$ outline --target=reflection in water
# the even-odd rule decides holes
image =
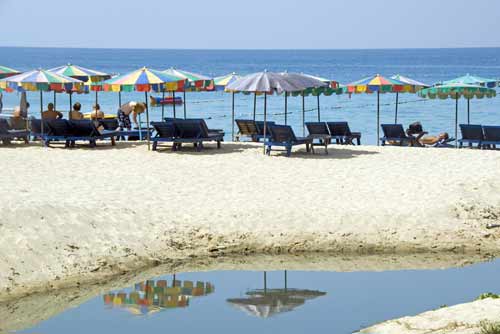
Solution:
[[[152,314],[170,308],[182,308],[188,306],[191,297],[205,296],[215,291],[214,286],[209,282],[196,282],[196,286],[192,281],[187,281],[182,282],[173,278],[171,287],[169,287],[166,280],[150,280],[135,284],[134,291],[128,293],[122,292],[105,294],[103,297],[105,305],[111,308],[121,308],[127,310],[133,314],[140,315]]]
[[[284,289],[267,289],[267,272],[264,272],[264,289],[251,290],[245,294],[249,297],[243,298],[235,298],[227,299],[227,302],[238,309],[242,310],[250,315],[264,318],[268,318],[285,312],[289,312],[302,305],[308,300],[326,295],[326,293],[320,291],[300,289],[288,288],[287,283],[287,271],[284,272]]]

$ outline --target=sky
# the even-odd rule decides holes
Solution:
[[[0,46],[116,48],[207,49],[351,49],[408,48],[483,47],[500,47],[498,24],[500,17],[500,0],[421,0],[417,1],[399,0],[309,0],[254,0],[250,1],[238,0],[91,0],[79,1],[57,0],[0,0]]]

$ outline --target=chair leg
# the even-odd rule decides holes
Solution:
[[[65,148],[69,148],[70,146],[70,141],[68,140],[66,141],[65,142]]]
[[[292,148],[291,146],[286,146],[286,156],[289,157],[291,156],[291,152]]]
[[[328,143],[326,140],[324,146],[325,154],[328,155]]]
[[[217,149],[220,149],[221,147],[221,141],[217,141]]]
[[[270,156],[271,150],[271,146],[269,145],[267,146],[266,147],[266,155]]]
[[[112,146],[116,146],[116,140],[114,136],[111,137],[111,142]]]
[[[154,151],[158,150],[157,149],[158,142],[156,141],[154,141],[152,146],[152,150]]]

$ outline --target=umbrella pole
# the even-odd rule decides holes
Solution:
[[[71,119],[72,103],[72,94],[70,91],[69,96],[69,112],[68,119],[72,120]]]
[[[456,102],[455,119],[455,147],[458,148],[458,96],[459,96],[457,92],[456,94]]]
[[[173,118],[176,119],[176,106],[175,95],[175,91],[172,91],[173,105],[172,103],[173,107]],[[184,101],[183,102],[184,104]]]
[[[377,142],[377,146],[381,145],[380,144],[379,142],[380,134],[380,98],[380,91],[377,91],[377,133],[377,139],[376,137]]]
[[[394,124],[397,124],[398,114],[399,97],[399,92],[397,92],[396,95],[396,99],[395,116],[395,120]]]
[[[148,92],[145,92],[146,113],[146,118],[147,126],[146,124],[147,134],[147,140],[148,152],[150,149],[150,139],[149,122],[148,97]],[[140,128],[142,128],[142,126],[140,123]]]
[[[44,132],[44,128],[43,113],[43,93],[40,89],[40,108],[41,132],[41,141],[42,147],[44,144],[43,136]]]
[[[188,118],[187,117],[186,108],[186,92],[184,89],[183,94],[183,103],[184,119]]]
[[[467,114],[468,124],[470,124],[470,99],[467,99]]]
[[[95,103],[97,106],[98,102],[98,92],[96,89],[95,94]]]
[[[264,271],[264,294],[267,294],[267,273],[268,272]]]
[[[232,95],[232,140],[234,143],[234,139],[235,125],[234,127],[235,119],[235,103],[234,105],[235,99],[235,94],[233,90]]]
[[[287,292],[287,285],[288,287],[287,282],[287,270],[285,270],[284,273],[284,284],[285,292]]]
[[[58,110],[56,108],[56,91],[54,91],[53,103],[54,105],[54,110]]]
[[[317,102],[318,118],[318,122],[322,121],[321,120],[320,115],[320,94],[318,94],[317,97]]]
[[[267,121],[267,94],[265,91],[264,96],[264,127],[263,131],[264,141],[263,139],[264,145],[264,155],[266,152],[266,139]]]
[[[163,90],[162,95],[162,104],[161,102],[162,106],[162,122],[164,119],[164,107],[165,93]]]
[[[288,102],[288,94],[289,93],[285,92],[285,125],[287,125],[287,116],[288,104],[287,100]]]
[[[303,133],[304,138],[305,136],[305,96],[303,92],[302,95],[302,117]]]
[[[118,95],[119,108],[121,108],[122,103],[121,98],[121,90]]]
[[[257,94],[255,91],[254,96],[253,112],[253,119],[255,122],[256,118],[256,106]]]

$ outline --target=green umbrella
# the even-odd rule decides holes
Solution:
[[[421,97],[433,99],[446,99],[451,98],[456,100],[455,117],[455,139],[457,139],[458,133],[458,100],[462,97],[468,100],[474,98],[481,99],[485,97],[487,98],[491,98],[496,96],[496,91],[493,89],[481,86],[476,85],[458,84],[449,84],[445,85],[439,85],[424,89],[418,92]],[[456,146],[457,148],[457,141]]]
[[[489,88],[493,88],[497,87],[498,83],[497,79],[486,78],[467,74],[467,75],[450,80],[440,83],[440,85],[458,84],[475,85],[481,86]],[[467,114],[468,124],[470,124],[470,99],[467,99]]]

